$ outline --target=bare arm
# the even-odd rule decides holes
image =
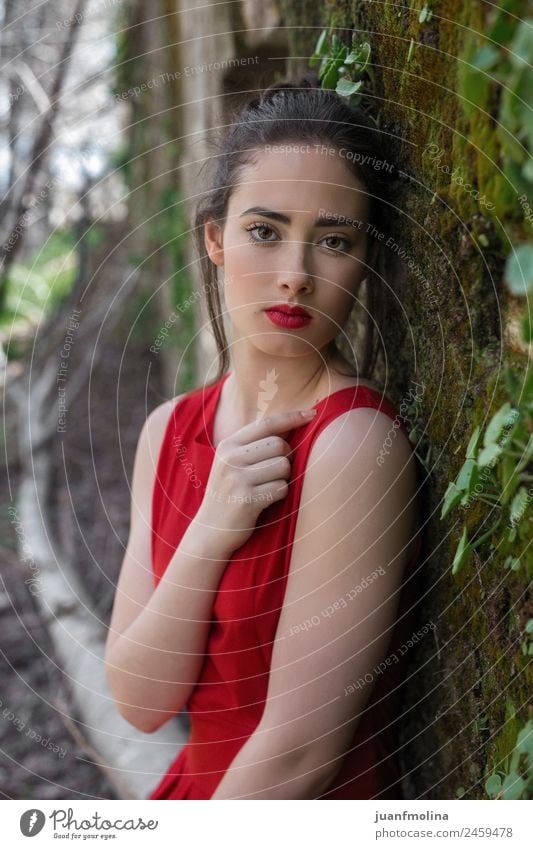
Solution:
[[[146,421],[139,439],[133,472],[130,534],[117,588],[106,648],[106,673],[108,682],[120,712],[132,725],[146,732],[152,731],[164,723],[184,705],[198,679],[205,649],[216,591],[230,554],[215,550],[213,534],[207,534],[192,521],[156,589],[151,568],[151,499],[158,455],[165,428],[175,400],[162,405],[152,412]]]
[[[315,799],[326,791],[339,771],[373,687],[355,688],[352,683],[371,673],[385,657],[397,611],[400,585],[415,524],[416,483],[414,461],[408,441],[398,435],[383,466],[376,461],[390,428],[390,418],[372,409],[357,408],[339,416],[320,432],[311,450],[304,479],[286,589],[275,638],[265,708],[260,723],[232,761],[211,799]],[[314,622],[310,629],[300,627],[305,622]]]
[[[191,523],[159,583],[145,607],[132,624],[113,643],[106,660],[109,683],[122,714],[135,726],[147,732],[155,730],[183,707],[199,678],[209,631],[212,611],[217,589],[229,556],[221,558],[204,543],[195,525]]]
[[[159,406],[148,418],[139,439],[133,473],[130,536],[118,584],[106,649],[106,671],[108,682],[121,714],[134,726],[147,732],[154,731],[183,707],[199,679],[211,623],[212,609],[220,581],[232,553],[252,534],[259,514],[268,504],[285,496],[290,465],[286,455],[291,449],[277,433],[287,431],[302,420],[299,412],[281,413],[247,425],[218,445],[205,494],[202,506],[188,527],[155,591],[151,566],[151,500],[160,447],[174,401]]]

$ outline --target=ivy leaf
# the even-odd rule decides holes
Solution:
[[[508,568],[512,571],[516,572],[520,570],[520,559],[509,555],[504,562],[504,568]]]
[[[502,454],[502,448],[496,444],[492,444],[482,450],[478,458],[478,463],[481,468],[490,464]]]
[[[345,44],[341,44],[337,51],[335,51],[334,56],[336,62],[338,66],[343,65],[348,54],[348,49]]]
[[[334,59],[329,59],[326,64],[323,71],[321,79],[321,84],[322,88],[329,89],[334,89],[336,85],[337,77],[337,65]]]
[[[479,48],[474,55],[471,61],[472,65],[479,70],[485,71],[491,68],[499,58],[500,54],[498,50],[488,43]]]
[[[426,3],[420,12],[419,17],[418,19],[420,23],[424,23],[427,19],[428,22],[432,16],[432,12],[430,11],[428,6],[427,3]]]
[[[507,539],[508,543],[513,543],[516,538],[517,534],[517,530],[516,527],[510,527],[507,532]]]
[[[471,494],[478,479],[478,465],[476,461],[472,459],[467,459],[464,463],[460,471],[456,482],[457,488],[461,491],[465,491],[469,494]]]
[[[443,500],[443,504],[441,512],[440,519],[443,519],[450,511],[461,499],[463,494],[461,490],[459,490],[454,482],[450,482],[447,489]]]
[[[466,459],[475,459],[476,455],[478,437],[480,432],[480,425],[474,431],[470,439],[466,452]]]
[[[345,62],[346,65],[359,65],[357,72],[362,75],[369,61],[371,52],[371,47],[369,43],[364,42],[356,45],[352,45],[352,49],[346,57]]]
[[[507,259],[505,269],[505,281],[511,293],[517,297],[526,297],[528,293],[533,291],[533,244],[525,244],[517,248]]]
[[[336,93],[342,96],[347,97],[351,96],[360,89],[363,84],[361,80],[355,82],[350,80],[346,78],[343,78],[338,81],[336,89]]]
[[[485,784],[485,790],[489,796],[495,797],[501,790],[502,784],[501,777],[497,773],[493,773],[487,780]]]
[[[524,486],[521,486],[512,501],[510,511],[510,518],[513,524],[518,523],[521,519],[524,513],[529,500],[528,492]]]
[[[356,50],[351,50],[348,54],[345,59],[345,65],[349,66],[359,61],[361,54],[359,49],[354,49]]]
[[[520,799],[521,796],[526,787],[526,784],[523,778],[517,773],[513,771],[508,775],[506,776],[502,787],[503,799],[506,800]]]
[[[472,548],[467,539],[467,528],[465,526],[455,554],[451,572],[454,576],[459,572],[468,561],[471,554]]]
[[[516,469],[516,461],[512,456],[504,455],[499,466],[501,477],[501,488],[500,501],[502,505],[508,503],[520,482],[520,477]]]
[[[511,410],[511,406],[509,402],[506,402],[493,416],[490,421],[485,432],[483,444],[486,447],[497,441],[506,422],[509,418],[509,414]]]
[[[521,321],[521,332],[522,340],[527,344],[531,344],[533,341],[533,326],[531,322],[530,316],[527,312],[523,317]]]
[[[327,30],[325,28],[320,34],[317,41],[314,51],[313,55],[309,62],[309,66],[314,67],[317,63],[322,55],[323,56],[325,52],[325,46],[327,34]]]
[[[509,57],[511,64],[516,68],[527,68],[533,61],[533,43],[531,39],[531,28],[533,24],[533,18],[522,20],[516,31],[515,35],[511,43]]]

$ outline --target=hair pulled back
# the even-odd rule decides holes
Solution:
[[[382,133],[364,110],[349,104],[332,90],[321,88],[315,72],[309,72],[298,80],[274,83],[249,100],[234,113],[229,129],[217,145],[216,165],[209,185],[197,205],[194,218],[194,237],[207,304],[209,319],[214,335],[219,357],[217,380],[228,370],[230,361],[223,321],[217,269],[205,252],[204,223],[210,218],[221,224],[226,216],[231,193],[238,184],[243,170],[263,146],[284,143],[306,142],[317,143],[343,150],[346,164],[364,185],[368,195],[368,219],[379,233],[390,234],[390,206],[387,202],[397,170],[383,150]],[[379,351],[376,325],[380,328],[385,309],[383,286],[384,258],[380,249],[377,258],[367,275],[367,306],[361,366],[357,374],[364,379],[371,377]],[[326,356],[338,351],[335,338],[326,346]],[[369,245],[373,237],[369,231]]]

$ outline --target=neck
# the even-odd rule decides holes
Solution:
[[[333,383],[336,374],[349,373],[349,365],[336,359],[324,360],[320,357],[278,357],[257,352],[257,355],[244,354],[237,348],[232,349],[230,373],[226,381],[226,389],[229,407],[240,421],[251,421],[258,417],[311,406],[317,402],[321,396],[332,391]]]

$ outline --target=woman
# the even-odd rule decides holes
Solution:
[[[362,112],[354,111],[333,92],[314,89],[305,81],[271,86],[238,113],[220,151],[211,187],[197,209],[196,230],[211,322],[220,353],[220,370],[214,382],[161,405],[149,415],[140,437],[134,466],[130,539],[120,575],[107,644],[106,669],[118,710],[133,725],[150,733],[185,707],[192,722],[188,741],[150,795],[151,799],[228,799],[398,798],[399,774],[391,738],[404,659],[396,650],[412,631],[413,579],[406,582],[418,555],[415,458],[404,427],[394,430],[395,408],[369,379],[361,379],[335,346],[335,335],[346,323],[363,279],[371,280],[369,302],[378,311],[377,287],[384,285],[375,270],[386,229],[386,175],[379,134]],[[220,287],[231,329],[229,347],[221,319]],[[368,333],[363,374],[370,372],[374,354]],[[402,580],[410,586],[400,598]]]

